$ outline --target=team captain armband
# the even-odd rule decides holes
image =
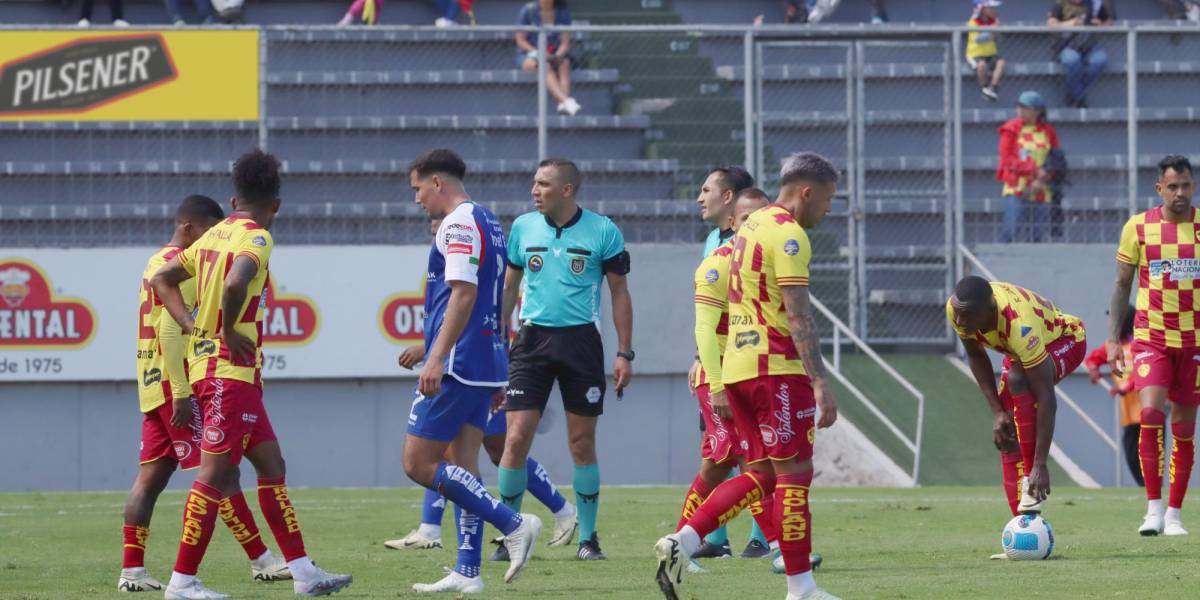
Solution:
[[[622,250],[621,252],[605,260],[602,264],[602,273],[613,273],[619,275],[625,275],[629,273],[631,269],[631,261],[630,256],[627,250]]]

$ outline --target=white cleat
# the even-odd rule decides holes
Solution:
[[[573,511],[570,515],[560,518],[555,516],[555,522],[553,531],[550,539],[547,545],[553,547],[566,545],[574,539],[578,526],[577,512]]]
[[[309,597],[330,595],[348,587],[352,582],[352,575],[347,575],[329,573],[315,566],[315,577],[305,582],[294,578],[293,585],[294,592],[298,596]]]
[[[459,22],[444,17],[440,17],[435,20],[434,26],[438,28],[453,28],[459,26]]]
[[[413,591],[420,593],[448,592],[471,593],[483,593],[484,585],[481,576],[473,577],[467,577],[449,568],[443,568],[447,573],[445,577],[437,582],[429,584],[416,583],[412,587]]]
[[[1018,513],[1041,513],[1044,504],[1044,500],[1038,500],[1028,493],[1029,483],[1028,477],[1022,477],[1019,484],[1022,493],[1018,507]]]
[[[679,600],[678,588],[682,585],[683,575],[691,558],[684,549],[678,534],[672,534],[660,538],[655,545],[654,550],[659,564],[655,578],[666,600]]]
[[[527,513],[521,513],[522,523],[509,535],[503,539],[510,556],[510,565],[504,577],[505,583],[511,583],[522,569],[533,554],[537,539],[542,529],[542,522],[537,516]]]
[[[1173,520],[1164,520],[1164,524],[1162,534],[1166,536],[1184,536],[1190,534],[1183,526],[1181,521],[1171,519]]]
[[[818,587],[807,593],[799,596],[789,593],[786,598],[788,600],[841,600],[840,598]]]
[[[119,592],[139,592],[155,590],[163,590],[163,584],[149,575],[144,568],[131,568],[129,569],[122,569],[118,582],[117,588]]]
[[[232,597],[228,595],[218,593],[205,587],[199,579],[193,578],[186,586],[174,587],[168,585],[164,593],[165,600],[228,600]]]
[[[1142,525],[1138,528],[1138,533],[1143,536],[1155,536],[1164,532],[1164,515],[1159,512],[1148,512],[1145,516]]]
[[[261,563],[251,560],[252,580],[258,582],[271,582],[285,580],[289,580],[293,578],[287,563],[283,558],[279,556],[272,555]]]
[[[384,545],[389,548],[399,550],[412,549],[416,550],[435,549],[440,549],[444,547],[439,539],[429,538],[421,534],[418,530],[414,529],[401,539],[389,540],[384,542]]]
[[[1001,552],[1003,553],[993,554],[989,557],[989,560],[1009,560],[1008,554]]]

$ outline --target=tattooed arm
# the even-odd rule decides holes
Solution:
[[[833,392],[829,389],[825,377],[825,372],[820,351],[820,336],[811,313],[811,304],[808,286],[785,286],[781,288],[792,339],[811,380],[820,417],[817,424],[820,429],[833,425],[837,418],[838,404]]]

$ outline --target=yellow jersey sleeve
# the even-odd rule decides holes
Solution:
[[[797,222],[791,221],[771,230],[769,245],[765,250],[771,254],[771,262],[774,266],[775,281],[779,287],[796,286],[809,286],[809,269],[812,253],[811,246],[807,235]]]
[[[706,257],[694,274],[694,281],[696,289],[694,300],[696,323],[694,333],[696,345],[702,368],[697,377],[696,385],[709,383],[711,394],[723,391],[721,362],[723,347],[718,330],[721,324],[722,316],[727,310],[727,298],[730,246],[726,245]]]
[[[269,232],[265,229],[255,227],[244,231],[240,242],[234,252],[235,258],[244,256],[253,260],[258,266],[258,270],[262,271],[267,266],[270,255],[273,249],[273,240]]]
[[[197,271],[197,261],[196,256],[198,251],[196,247],[200,244],[195,243],[177,254],[182,266],[188,273],[194,277]]]
[[[189,336],[183,335],[181,327],[167,311],[163,310],[160,316],[157,330],[165,367],[174,398],[188,397],[192,394],[186,367],[186,358]],[[185,306],[191,311],[195,305],[196,288],[194,279],[187,279],[179,285]]]
[[[1116,257],[1119,262],[1135,266],[1140,264],[1141,256],[1141,250],[1138,242],[1136,217],[1128,220],[1123,227],[1120,238]]]

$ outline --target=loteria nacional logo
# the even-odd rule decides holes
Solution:
[[[0,66],[0,115],[25,115],[63,113],[82,113],[175,80],[178,72],[163,36],[157,32],[140,34],[81,38],[15,59]]]
[[[320,323],[320,319],[316,304],[306,296],[279,293],[275,288],[274,281],[269,278],[263,301],[263,346],[299,346],[307,344],[316,336]]]
[[[86,346],[95,333],[97,321],[95,312],[85,300],[55,296],[50,280],[36,264],[20,258],[0,258],[0,348],[15,349],[74,349]]]
[[[385,339],[395,344],[403,344],[424,340],[424,305],[426,276],[422,274],[422,282],[418,292],[401,292],[388,297],[383,302],[378,314],[378,324]]]

